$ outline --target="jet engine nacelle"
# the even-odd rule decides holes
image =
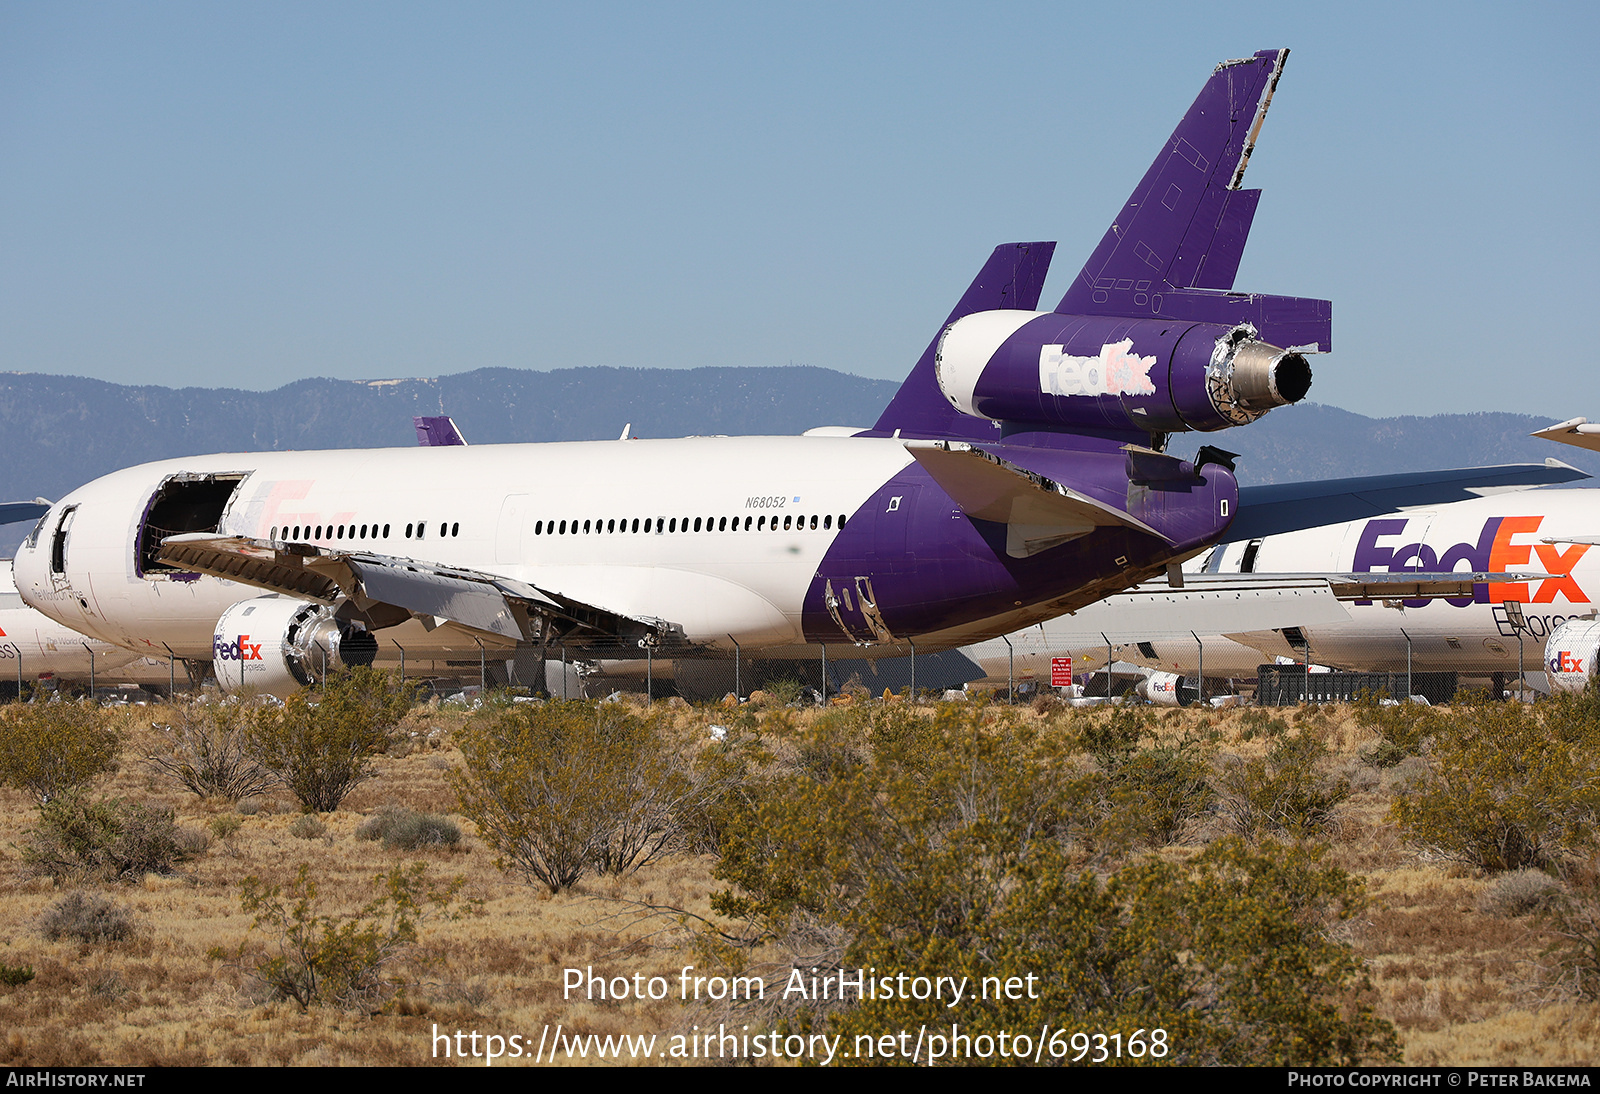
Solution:
[[[370,633],[337,621],[332,607],[280,596],[264,596],[234,604],[223,613],[215,626],[213,644],[213,667],[218,685],[225,693],[247,688],[284,698],[341,666],[370,665],[376,656],[376,642]]]
[[[1137,429],[1153,433],[1218,430],[1251,422],[1271,408],[1300,401],[1310,389],[1311,371],[1306,356],[1261,342],[1252,326],[998,310],[970,314],[946,326],[938,341],[936,371],[942,393],[957,410],[974,417],[1049,427]]]
[[[1551,691],[1583,691],[1594,672],[1596,655],[1600,653],[1600,620],[1568,620],[1555,627],[1548,637],[1544,652],[1545,672]]]
[[[1179,674],[1168,672],[1152,672],[1136,685],[1136,694],[1155,705],[1170,706],[1181,706],[1185,702],[1194,700],[1198,694]]]

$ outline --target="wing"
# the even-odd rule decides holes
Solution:
[[[1586,418],[1579,417],[1533,432],[1531,436],[1553,441],[1592,451],[1600,451],[1600,425],[1590,424]]]
[[[1350,521],[1420,507],[1586,479],[1591,476],[1559,460],[1550,459],[1541,464],[1514,464],[1244,487],[1240,488],[1240,512],[1226,534],[1230,542]]]
[[[504,576],[367,552],[340,552],[301,543],[275,543],[246,537],[196,533],[165,537],[158,558],[163,563],[288,595],[340,606],[342,614],[379,630],[417,617],[430,626],[447,621],[498,645],[529,641],[572,646],[672,646],[684,643],[682,628],[670,622],[621,614]]]

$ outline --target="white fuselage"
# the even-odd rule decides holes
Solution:
[[[912,461],[902,444],[890,440],[798,436],[794,438],[709,438],[207,456],[149,463],[98,479],[59,501],[17,557],[18,588],[31,605],[81,632],[131,649],[209,660],[212,629],[223,609],[262,590],[224,579],[138,570],[138,535],[150,497],[173,475],[238,475],[243,480],[221,517],[218,533],[369,552],[502,575],[617,612],[679,623],[691,641],[720,646],[778,647],[800,643],[801,601],[843,515],[854,513],[873,491]],[[405,624],[389,636],[408,649],[474,649],[473,642],[455,629]],[[62,543],[64,559],[52,559],[52,537],[67,508],[74,509]]]

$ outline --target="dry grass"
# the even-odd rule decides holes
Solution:
[[[708,915],[714,862],[705,856],[670,856],[626,877],[596,877],[554,898],[504,875],[456,809],[444,774],[461,759],[448,742],[461,717],[423,708],[406,720],[409,744],[379,761],[379,776],[356,790],[340,811],[320,817],[328,832],[320,839],[295,838],[293,800],[280,794],[177,874],[104,889],[138,926],[131,940],[93,944],[43,938],[37,922],[71,888],[27,875],[14,842],[33,821],[34,806],[23,793],[0,789],[0,820],[13,835],[0,849],[0,963],[34,966],[33,982],[0,990],[0,1060],[5,1065],[454,1065],[433,1055],[432,1030],[522,1035],[532,1045],[546,1026],[599,1034],[680,1033],[739,1018],[738,1011],[714,1004],[686,1005],[675,998],[680,967],[729,972],[692,948],[691,930],[668,917],[644,918],[641,905],[671,905]],[[1600,1055],[1600,1006],[1563,997],[1543,951],[1551,940],[1534,917],[1503,918],[1479,910],[1491,881],[1457,866],[1428,860],[1405,844],[1386,816],[1401,770],[1374,773],[1356,758],[1371,742],[1345,710],[1287,713],[1293,730],[1314,729],[1331,749],[1325,773],[1351,779],[1353,788],[1330,835],[1333,862],[1366,879],[1374,904],[1348,938],[1368,963],[1381,1015],[1396,1024],[1410,1064],[1554,1065],[1587,1063]],[[271,1001],[247,971],[206,955],[217,947],[234,949],[250,933],[251,917],[240,911],[239,883],[247,874],[283,884],[308,862],[330,910],[353,911],[374,897],[370,879],[400,862],[418,861],[439,881],[461,874],[479,913],[424,927],[419,955],[429,961],[401,1001],[375,1016]],[[203,801],[153,777],[137,759],[159,745],[158,711],[119,713],[129,738],[118,773],[94,787],[97,793],[150,800],[176,808],[179,824],[204,829],[234,808],[224,801]],[[394,854],[354,833],[366,816],[389,804],[453,817],[467,834],[461,849]],[[591,967],[607,976],[663,976],[675,989],[665,1001],[595,1002],[563,998],[563,969]],[[1243,713],[1162,715],[1157,732],[1176,735],[1208,722],[1220,752],[1245,757],[1264,755],[1273,738],[1244,731]],[[727,710],[677,710],[684,727],[727,721]]]

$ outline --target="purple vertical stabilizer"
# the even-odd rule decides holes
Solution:
[[[941,392],[935,374],[936,348],[945,327],[963,317],[981,311],[1009,309],[1033,311],[1037,306],[1055,246],[1053,242],[1009,243],[995,249],[868,435],[888,435],[899,429],[907,437],[950,439],[994,439],[996,432],[992,425],[958,412]]]
[[[418,416],[413,419],[417,434],[418,444],[423,447],[440,446],[465,446],[467,442],[453,421],[449,416]]]
[[[1226,324],[1251,323],[1263,341],[1286,347],[1315,345],[1325,353],[1331,348],[1331,303],[1317,299],[1229,293],[1250,229],[1260,191],[1238,189],[1288,53],[1287,49],[1262,51],[1248,58],[1219,64],[1055,310],[1064,314],[1112,316]]]

